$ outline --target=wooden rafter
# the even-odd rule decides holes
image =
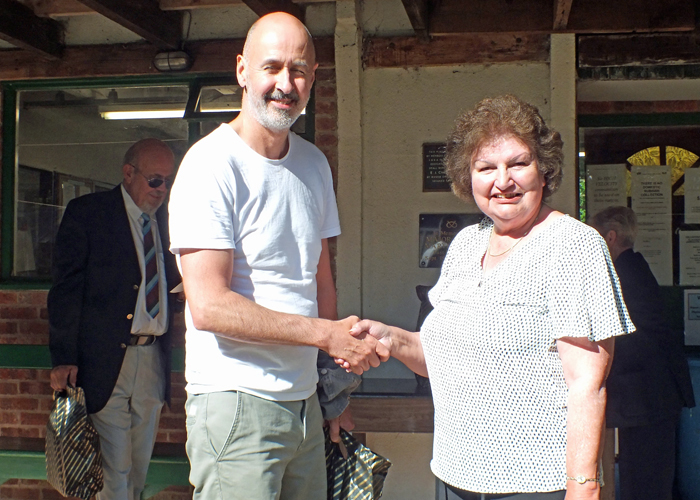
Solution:
[[[148,41],[164,49],[175,49],[179,47],[182,27],[182,14],[177,12],[165,12],[160,9],[156,0],[80,0],[80,2],[93,10],[132,31]]]
[[[244,3],[259,16],[262,16],[272,12],[281,11],[291,14],[303,21],[304,19],[304,14],[301,7],[290,0],[243,0]]]
[[[578,33],[613,33],[686,31],[695,29],[695,17],[694,0],[675,0],[671,2],[628,0],[582,0],[575,2],[571,0],[531,0],[505,1],[478,0],[442,0],[436,2],[430,13],[430,29],[431,37],[469,33],[551,33],[555,31]],[[569,16],[560,15],[555,24],[555,5],[569,8]]]
[[[27,51],[19,50],[0,50],[0,81],[14,81],[19,80],[87,77],[112,77],[136,75],[154,75],[159,73],[153,66],[152,61],[158,49],[151,44],[141,43],[123,44],[93,45],[66,47],[63,57],[58,62],[41,60]],[[187,49],[195,62],[187,74],[212,74],[229,75],[235,84],[235,57],[242,52],[244,38],[236,39],[197,41],[189,42]],[[334,68],[335,49],[333,36],[315,37],[316,54],[320,69]]]
[[[574,0],[554,0],[554,16],[553,31],[561,31],[566,30],[569,22],[569,18],[573,1]]]
[[[418,67],[463,64],[488,64],[508,62],[537,61],[548,61],[550,36],[543,34],[529,34],[519,35],[498,33],[496,34],[470,34],[445,37],[434,37],[427,43],[419,43],[415,37],[369,37],[364,40],[363,51],[363,66],[372,68],[407,67]]]
[[[25,4],[30,5],[36,14],[41,17],[63,17],[96,14],[95,11],[80,3],[79,0],[27,0]],[[243,0],[159,0],[160,9],[164,11],[193,10],[243,5]],[[291,0],[296,4],[307,4],[325,2],[329,0]]]
[[[63,49],[61,41],[62,31],[61,25],[54,20],[41,18],[35,15],[31,9],[13,0],[0,0],[0,38],[18,47],[30,50],[52,59],[60,59]]]
[[[424,42],[428,42],[430,39],[429,26],[429,7],[428,0],[402,0],[405,9],[408,15],[409,19],[418,39]]]

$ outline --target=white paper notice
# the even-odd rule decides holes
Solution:
[[[700,290],[694,289],[686,289],[684,292],[684,302],[685,344],[687,345],[700,345]]]
[[[700,224],[700,169],[696,168],[687,168],[684,173],[684,188],[685,210],[685,224]]]
[[[679,231],[679,284],[682,286],[700,286],[700,231]]]
[[[627,193],[626,166],[623,164],[613,164],[609,165],[586,165],[586,194],[587,218],[591,218],[604,209],[611,206],[627,206]]]
[[[669,166],[632,166],[632,207],[638,218],[638,235],[634,246],[635,250],[643,254],[657,280],[661,286],[673,286],[672,249],[672,214],[671,171]]]

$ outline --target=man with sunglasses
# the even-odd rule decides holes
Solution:
[[[104,475],[104,489],[97,496],[97,500],[134,500],[139,498],[143,489],[163,403],[170,398],[170,330],[173,300],[167,294],[180,281],[177,267],[168,249],[167,213],[163,205],[174,176],[174,156],[168,146],[160,140],[149,138],[135,143],[126,153],[123,163],[123,182],[113,190],[79,197],[68,203],[54,245],[53,284],[48,297],[51,354],[52,358],[51,387],[59,392],[69,384],[82,387],[85,392],[87,409],[100,437]]]

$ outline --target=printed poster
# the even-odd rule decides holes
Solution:
[[[696,168],[687,168],[684,173],[684,182],[685,218],[684,222],[687,224],[700,224],[700,169]]]
[[[587,219],[589,219],[604,209],[611,206],[627,206],[627,185],[626,174],[627,172],[625,164],[612,164],[608,165],[586,165],[586,197]]]
[[[672,208],[671,169],[667,166],[632,166],[632,208],[636,213],[638,221],[638,233],[634,249],[643,254],[657,280],[661,286],[673,286],[672,241]]]

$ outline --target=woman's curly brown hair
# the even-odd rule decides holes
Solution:
[[[563,158],[563,142],[559,133],[549,128],[545,123],[536,107],[512,95],[504,95],[485,99],[477,104],[474,109],[465,112],[457,118],[454,129],[448,139],[446,156],[444,162],[446,172],[452,183],[452,190],[461,199],[468,200],[472,199],[471,167],[475,157],[481,147],[498,138],[506,136],[515,137],[528,147],[534,154],[539,172],[543,174],[545,181],[542,197],[546,198],[555,192],[561,183]]]

